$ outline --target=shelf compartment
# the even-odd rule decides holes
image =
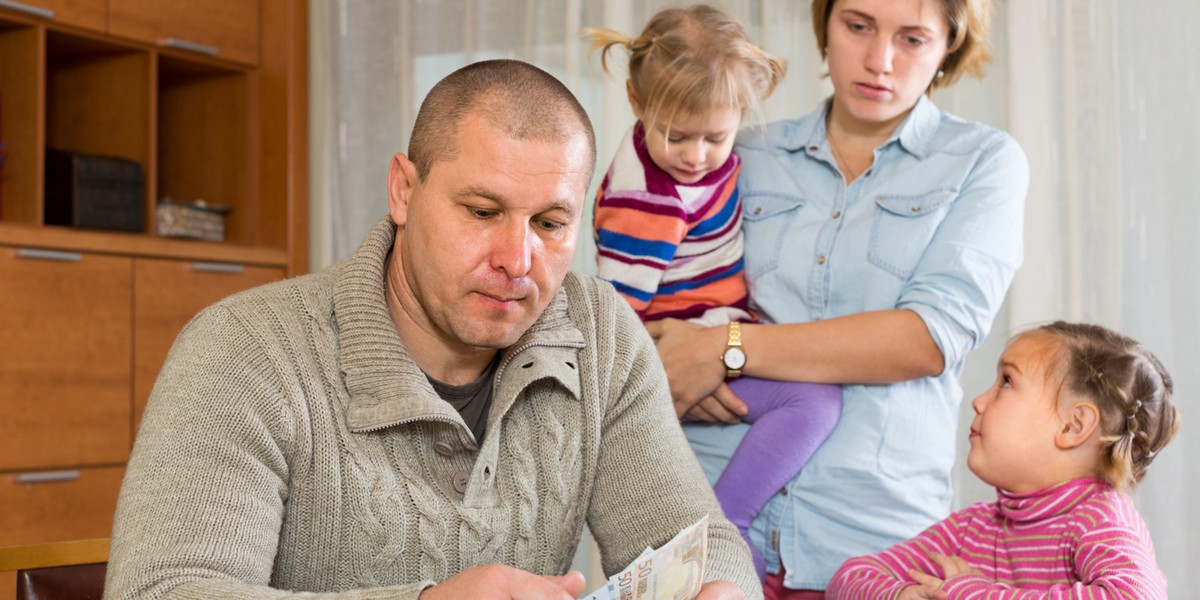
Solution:
[[[49,31],[46,36],[46,97],[45,146],[57,150],[116,157],[133,161],[140,165],[147,185],[143,195],[144,212],[148,215],[152,199],[149,175],[153,170],[152,160],[151,78],[153,73],[150,53],[146,50],[114,44],[89,37]]]
[[[42,159],[41,153],[42,91],[40,64],[41,37],[45,34],[41,29],[0,20],[0,99],[0,139],[5,145],[0,152],[5,164],[0,172],[0,221],[37,225],[41,223]]]
[[[157,163],[157,199],[168,197],[184,202],[202,199],[210,203],[233,206],[225,222],[226,242],[252,246],[257,244],[253,226],[258,217],[257,204],[256,165],[250,158],[257,155],[256,120],[252,118],[256,97],[253,73],[164,54],[158,56]]]

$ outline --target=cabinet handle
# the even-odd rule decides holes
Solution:
[[[0,0],[0,7],[8,8],[23,13],[48,19],[53,19],[55,12],[50,9],[28,5],[14,0]]]
[[[193,271],[211,273],[222,273],[239,274],[245,272],[245,266],[241,264],[208,262],[194,262],[192,266]]]
[[[214,46],[197,43],[177,38],[170,37],[165,39],[161,42],[163,46],[180,49],[202,54],[214,56],[218,55],[218,48]]]
[[[16,257],[21,258],[48,260],[66,262],[80,262],[83,256],[79,253],[73,252],[27,248],[21,248],[17,250]]]
[[[61,471],[23,473],[17,474],[14,479],[17,484],[29,484],[51,482],[72,481],[80,478],[80,471],[76,470],[65,470]]]

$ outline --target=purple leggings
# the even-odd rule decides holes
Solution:
[[[749,411],[742,419],[751,425],[713,489],[728,519],[737,526],[750,548],[761,581],[765,576],[765,564],[762,555],[749,540],[748,531],[751,522],[768,500],[799,472],[832,431],[840,418],[842,406],[842,391],[840,385],[790,382],[743,377],[730,382],[730,388],[748,405]]]

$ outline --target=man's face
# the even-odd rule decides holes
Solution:
[[[590,179],[590,146],[582,130],[562,143],[512,139],[475,114],[469,114],[458,126],[456,156],[435,162],[423,183],[413,164],[401,154],[396,154],[389,177],[391,214],[397,225],[400,276],[392,278],[394,291],[405,315],[395,316],[417,327],[423,340],[454,352],[469,352],[484,348],[504,348],[514,343],[541,314],[562,284],[575,248],[582,214],[582,202]]]

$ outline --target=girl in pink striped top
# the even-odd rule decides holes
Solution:
[[[1050,599],[1085,598],[1166,599],[1167,582],[1157,563],[1150,536],[1128,492],[1142,479],[1150,462],[1175,434],[1180,419],[1171,401],[1172,380],[1160,362],[1135,340],[1096,325],[1058,322],[1025,332],[1012,340],[1000,359],[996,383],[972,402],[976,415],[971,427],[968,466],[978,477],[997,488],[997,501],[977,503],[956,513],[910,540],[874,555],[852,558],[839,569],[827,591],[831,599]]]

